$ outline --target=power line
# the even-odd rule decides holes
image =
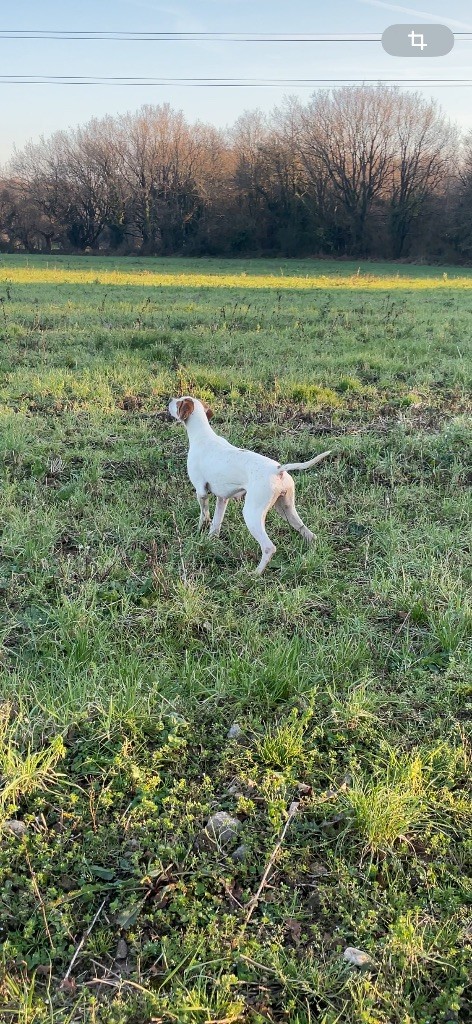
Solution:
[[[243,42],[379,42],[382,36],[378,33],[364,34],[351,34],[333,33],[312,35],[267,33],[263,34],[249,33],[207,32],[136,32],[94,31],[84,32],[37,30],[0,30],[0,38],[11,39],[38,39],[86,41],[90,40],[133,41],[154,41],[158,42],[175,41],[220,41]]]
[[[76,76],[0,75],[0,84],[71,85],[83,86],[90,85],[104,86],[108,85],[135,86],[169,86],[227,88],[260,88],[290,86],[309,88],[318,85],[337,87],[345,85],[353,87],[364,85],[392,85],[409,87],[416,85],[446,87],[472,86],[472,79],[415,78],[407,79],[387,78],[363,79],[345,78],[341,79],[317,78],[310,79],[274,78],[154,78],[99,76]]]
[[[173,41],[187,42],[192,41],[267,42],[314,43],[319,42],[380,42],[382,33],[328,33],[314,34],[292,33],[266,33],[208,32],[155,32],[48,30],[15,30],[0,30],[0,39],[26,39],[87,41],[91,40],[110,41],[164,42]],[[472,30],[468,32],[454,32],[455,38],[472,38]]]

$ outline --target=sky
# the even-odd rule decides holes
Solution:
[[[456,39],[453,51],[445,57],[420,60],[391,57],[384,52],[380,42],[341,42],[329,43],[196,41],[190,42],[110,41],[2,40],[0,75],[76,75],[164,77],[347,78],[358,81],[383,78],[469,78],[472,83],[472,34],[469,40]],[[472,0],[417,0],[405,0],[401,3],[377,0],[242,0],[84,0],[19,0],[2,6],[0,29],[92,31],[302,33],[380,33],[394,23],[443,23],[456,32],[472,32]],[[258,108],[266,112],[281,104],[284,95],[298,95],[306,101],[314,89],[291,86],[260,88],[217,88],[176,86],[0,84],[1,125],[0,142],[0,165],[28,141],[88,122],[92,117],[120,114],[137,109],[143,104],[168,102],[192,121],[200,120],[223,127],[234,122],[243,111]],[[445,112],[465,130],[472,130],[472,86],[433,87],[424,85],[420,90],[427,96],[436,98]]]

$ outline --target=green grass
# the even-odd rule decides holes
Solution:
[[[302,261],[152,260],[0,257],[0,775],[0,1021],[117,1024],[289,1021],[296,1024],[437,1024],[469,1020],[470,761],[467,727],[471,705],[470,504],[471,271],[444,268]],[[275,516],[267,523],[278,550],[262,580],[252,574],[259,556],[236,502],[228,511],[219,542],[196,534],[198,507],[186,474],[186,434],[163,416],[168,396],[188,391],[212,402],[215,428],[234,442],[284,460],[307,459],[328,446],[334,453],[317,471],[297,475],[297,506],[318,540],[310,549]],[[244,855],[233,861],[231,847],[204,842],[203,826],[218,809],[239,817]],[[372,957],[372,969],[359,971],[342,960],[345,946],[358,946]],[[273,866],[248,918],[271,855]],[[235,721],[243,732],[238,740],[226,736]],[[283,833],[293,801],[300,805]]]

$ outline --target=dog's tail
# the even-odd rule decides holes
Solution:
[[[332,453],[328,450],[320,454],[311,460],[301,463],[292,463],[281,465],[279,468],[279,472],[285,471],[302,470],[310,469],[311,468]]]

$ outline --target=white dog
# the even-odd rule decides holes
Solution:
[[[187,464],[189,478],[195,488],[200,507],[199,530],[210,523],[208,494],[214,494],[217,499],[214,517],[210,527],[209,536],[218,536],[229,499],[245,497],[243,512],[245,522],[250,532],[260,545],[262,554],[256,572],[261,575],[277,549],[265,531],[265,519],[268,511],[273,505],[284,519],[310,543],[315,537],[301,520],[296,510],[294,500],[295,484],[287,470],[309,469],[330,454],[328,450],[307,462],[281,465],[274,460],[251,451],[235,447],[222,437],[216,434],[208,422],[213,414],[207,404],[189,396],[178,398],[171,399],[168,409],[172,417],[185,425],[190,440]]]

